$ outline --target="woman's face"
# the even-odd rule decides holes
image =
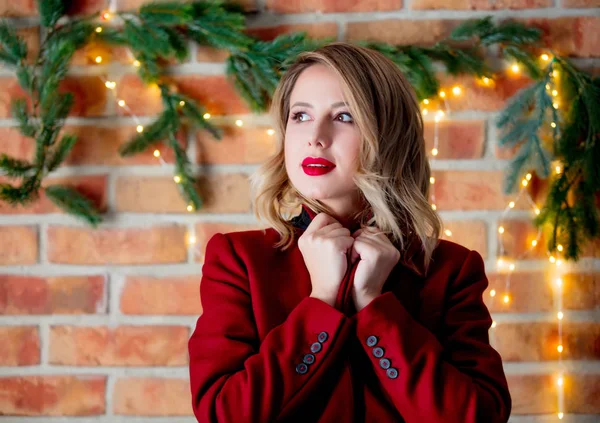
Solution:
[[[290,113],[287,119],[284,144],[285,164],[288,175],[294,187],[306,197],[319,200],[331,207],[342,215],[351,211],[355,201],[357,190],[352,178],[356,170],[360,144],[360,134],[343,96],[341,85],[335,73],[324,65],[316,64],[310,66],[301,73],[297,80],[290,97]],[[324,168],[302,166],[306,159],[322,158],[332,163],[330,167]]]

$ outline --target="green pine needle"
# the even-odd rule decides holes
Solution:
[[[95,228],[102,220],[99,211],[95,208],[92,202],[72,187],[59,185],[53,185],[45,188],[46,196],[56,205],[63,210],[70,214],[80,218]]]

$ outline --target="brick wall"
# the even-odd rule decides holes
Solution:
[[[63,167],[45,182],[73,184],[107,212],[105,224],[95,231],[57,211],[44,196],[31,206],[14,208],[0,202],[0,416],[0,421],[28,422],[29,416],[72,416],[72,423],[145,421],[132,416],[153,416],[155,422],[192,422],[187,372],[187,341],[201,308],[198,291],[204,246],[212,233],[258,227],[250,211],[247,175],[273,151],[268,116],[254,116],[223,78],[223,51],[194,47],[190,62],[173,69],[180,90],[200,100],[226,129],[226,138],[217,144],[205,132],[181,133],[180,138],[198,168],[206,205],[195,213],[188,213],[172,179],[173,157],[165,153],[162,167],[150,151],[127,159],[118,157],[116,149],[134,133],[138,122],[115,104],[115,98],[124,99],[143,125],[161,108],[156,91],[140,84],[124,51],[91,46],[77,53],[64,88],[75,92],[76,100],[67,127],[81,139]],[[572,58],[578,65],[595,70],[600,62],[600,2],[596,0],[411,0],[335,1],[245,0],[250,33],[267,40],[287,31],[306,30],[315,37],[334,36],[341,40],[373,39],[397,43],[431,43],[444,37],[462,20],[490,14],[498,18],[515,17],[543,28],[545,41]],[[468,78],[444,79],[445,86],[460,82],[465,94],[450,100],[451,118],[440,123],[440,152],[434,164],[436,202],[455,241],[477,250],[485,257],[491,288],[503,292],[505,275],[496,272],[499,219],[510,198],[501,194],[502,171],[511,153],[498,150],[494,119],[509,97],[528,81],[508,76],[499,79],[493,88],[481,88]],[[485,296],[497,325],[490,337],[504,358],[513,398],[513,422],[552,421],[556,419],[557,328],[545,254],[538,250],[530,260],[520,263],[511,281],[512,301],[508,307]],[[590,247],[583,262],[565,275],[564,359],[568,369],[565,381],[565,411],[571,422],[591,422],[600,412],[600,285],[597,279],[600,263]],[[0,151],[19,158],[31,158],[35,145],[20,135],[10,114],[10,100],[22,94],[11,71],[0,67]],[[0,0],[0,14],[18,23],[33,52],[40,47],[36,2]],[[510,254],[522,252],[533,233],[526,204],[519,204],[505,223],[505,247]],[[88,0],[75,2],[72,13],[89,13],[101,10],[109,2]],[[120,0],[119,8],[139,7],[143,0]],[[117,81],[116,93],[104,88],[102,77]],[[432,146],[433,124],[429,118],[426,127],[428,147]],[[92,59],[101,53],[112,65],[95,65]],[[235,119],[244,119],[243,128],[234,124]],[[197,244],[189,243],[190,233],[196,236]]]

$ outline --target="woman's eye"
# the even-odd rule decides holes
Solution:
[[[298,121],[303,122],[306,121],[299,118],[301,117],[299,116],[307,114],[304,112],[295,112],[297,113],[293,113],[292,118],[293,121]]]
[[[340,113],[340,115],[338,115],[338,119],[341,116],[345,115],[349,118],[346,120],[342,120],[342,122],[346,122],[350,123],[354,121],[353,120],[350,114],[348,113]]]

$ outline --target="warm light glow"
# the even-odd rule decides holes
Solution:
[[[243,125],[243,121],[239,119],[235,121],[235,124],[239,127],[241,127]]]
[[[193,211],[193,207],[192,205],[188,205],[187,207],[187,211],[189,212]]]
[[[560,310],[557,314],[557,318],[560,320],[562,320],[564,316],[564,313],[561,311]]]
[[[180,106],[184,106],[185,105],[185,101],[181,100],[179,103]]]
[[[534,248],[537,244],[537,240],[533,240],[531,243]]]
[[[525,179],[522,180],[522,184],[525,188],[528,184],[528,181]]]
[[[126,104],[124,100],[120,100],[119,99],[118,104],[120,107],[125,107]]]
[[[196,238],[192,233],[190,236],[189,234],[188,240],[189,244],[195,244],[196,242]],[[192,206],[188,206],[188,210],[190,207]]]
[[[429,99],[424,99],[423,102],[424,104],[428,105],[430,103]]]
[[[549,260],[551,263],[555,263],[556,262],[556,258],[554,256],[550,256],[549,259]]]
[[[267,132],[267,134],[271,136],[274,135],[275,131],[274,129],[268,129]]]
[[[112,81],[107,81],[106,80],[105,85],[108,89],[114,89],[116,86],[116,82]]]
[[[532,177],[531,173],[528,173],[526,176],[526,180],[529,181],[530,181]]]
[[[433,210],[437,210],[437,206],[435,204],[431,204],[431,206]]]
[[[462,91],[460,87],[458,86],[454,86],[452,89],[453,94],[456,95],[460,95]]]
[[[554,77],[558,77],[559,73],[557,70],[553,70],[552,75]]]
[[[560,377],[558,377],[557,381],[557,385],[559,386],[563,386],[564,382],[564,380],[562,376]]]
[[[136,129],[138,133],[139,133],[143,132],[144,128],[142,125],[138,125]]]
[[[505,304],[509,303],[510,299],[509,295],[505,295],[503,299],[504,303],[507,303]]]
[[[427,115],[428,114],[428,110],[427,109],[423,109],[422,113],[424,114],[422,115]]]
[[[562,252],[564,248],[563,247],[560,243],[557,247],[558,251]]]
[[[178,175],[177,174],[174,178],[174,180],[176,183],[180,183],[181,181],[181,177]]]
[[[548,82],[545,86],[546,90],[550,90],[551,88],[550,84]]]
[[[515,202],[513,201],[512,200],[509,204],[509,208],[514,208],[515,206]]]
[[[500,268],[504,263],[504,262],[502,258],[500,258],[497,260],[497,264]]]
[[[95,30],[97,33],[101,33],[102,31],[102,26],[101,28],[100,26],[95,29]]]
[[[141,63],[137,60],[136,59],[133,63],[134,66],[136,67],[140,67],[141,65]]]
[[[495,328],[497,324],[496,325],[496,321],[493,321],[491,327],[494,328]]]
[[[515,270],[515,264],[513,263],[511,263],[509,267],[510,270],[513,271]]]
[[[435,178],[434,177],[430,177],[430,182],[431,184],[435,184]]]
[[[519,65],[515,63],[511,67],[511,71],[516,74],[518,74],[520,71]]]
[[[437,148],[433,148],[431,152],[433,156],[437,156],[438,154],[438,150]]]
[[[544,54],[541,55],[542,60],[547,61],[549,60],[549,55],[544,53]]]
[[[539,215],[540,213],[540,209],[538,208],[537,207],[534,211],[536,215]]]
[[[557,278],[555,282],[556,282],[557,287],[562,287],[563,281],[561,278]]]
[[[97,56],[95,59],[95,62],[99,64],[100,63],[102,62],[102,58],[101,56]]]
[[[154,157],[158,158],[160,156],[160,152],[159,150],[155,150],[153,154],[154,154]]]
[[[557,347],[557,351],[560,353],[564,352],[563,351],[563,347],[562,345],[558,345]]]
[[[556,102],[553,103],[553,108],[556,109],[560,108],[559,107],[558,103]]]
[[[444,92],[443,90],[439,92],[439,96],[442,98],[445,98],[446,95],[445,90]]]
[[[558,174],[560,174],[562,171],[562,169],[560,165],[557,165],[555,168],[555,172]]]
[[[111,14],[109,12],[105,12],[102,14],[102,18],[105,20],[107,20],[111,19]]]
[[[553,96],[557,96],[558,95],[558,91],[557,90],[553,90],[552,93]]]
[[[561,266],[562,264],[562,260],[558,259],[556,262],[556,266]]]
[[[482,80],[485,85],[489,85],[491,81],[488,77],[483,77]]]
[[[560,412],[558,414],[558,418],[562,420],[564,416],[564,413]]]
[[[551,122],[551,126],[552,128],[556,128],[556,126],[557,126],[555,122]]]
[[[446,229],[445,232],[446,235],[448,236],[452,236],[452,232],[450,230]]]
[[[211,116],[210,113],[205,113],[203,116],[204,119],[206,120],[210,119]]]
[[[503,234],[505,231],[504,227],[502,226],[501,225],[498,229],[498,232],[501,234]]]
[[[496,293],[496,292],[493,288],[490,292],[490,296],[493,297],[495,297]]]

